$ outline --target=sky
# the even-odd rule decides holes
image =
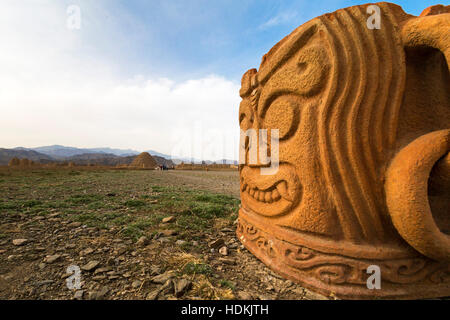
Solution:
[[[126,0],[61,0],[2,0],[0,6],[0,148],[31,147],[57,144],[76,147],[111,147],[142,151],[151,149],[165,154],[202,159],[238,159],[238,141],[239,137],[238,116],[240,78],[247,69],[259,67],[262,56],[274,45],[297,27],[315,17],[348,6],[365,3],[365,1],[337,0],[326,1],[210,0]],[[407,13],[418,15],[436,1],[396,1]]]

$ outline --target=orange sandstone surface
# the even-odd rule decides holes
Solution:
[[[249,150],[254,142],[246,135],[240,159],[247,160],[239,166],[242,207],[239,213],[238,238],[256,256],[276,272],[322,294],[354,299],[391,298],[425,298],[450,296],[450,74],[450,7],[439,5],[428,8],[418,17],[407,14],[397,4],[377,3],[380,13],[380,29],[368,27],[368,5],[355,6],[318,17],[299,27],[273,47],[263,58],[259,70],[251,69],[243,75],[240,93],[239,122],[241,130],[279,129],[279,167],[275,174],[263,175],[261,169],[269,165],[258,158],[257,163],[249,163]],[[381,289],[368,289],[368,268],[373,265],[378,266],[381,272]]]

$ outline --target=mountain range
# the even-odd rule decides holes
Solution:
[[[76,155],[93,153],[94,154],[112,154],[118,156],[133,156],[139,154],[140,152],[133,150],[129,149],[125,150],[121,149],[103,148],[82,148],[70,147],[59,145],[54,145],[50,146],[45,146],[33,148],[28,148],[18,147],[11,150],[34,151],[47,155],[55,159],[64,159]]]
[[[0,148],[0,165],[7,165],[11,159],[15,157],[20,158],[26,158],[35,162],[46,163],[54,161],[55,160],[51,157],[45,154],[37,152],[33,150],[17,149],[8,149]]]
[[[129,149],[99,148],[82,148],[70,147],[59,145],[53,145],[51,146],[46,146],[31,148],[18,147],[10,149],[0,148],[0,165],[7,165],[10,160],[15,157],[20,158],[27,158],[36,162],[47,163],[57,161],[65,161],[80,164],[96,163],[104,165],[129,164],[137,154],[141,153],[135,150]],[[173,163],[177,164],[182,162],[187,162],[202,163],[202,160],[179,157],[180,158],[173,158],[169,155],[164,154],[153,150],[147,150],[155,159],[160,164],[173,165]],[[237,164],[234,160],[224,160],[215,161],[216,163]],[[206,160],[205,164],[210,164],[214,161]]]

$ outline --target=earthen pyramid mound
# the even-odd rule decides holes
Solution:
[[[136,168],[153,169],[157,167],[158,167],[158,165],[154,158],[147,152],[143,152],[136,157],[130,165],[130,167]]]

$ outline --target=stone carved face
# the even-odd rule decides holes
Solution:
[[[264,176],[259,173],[262,165],[245,163],[240,168],[242,209],[272,224],[337,240],[367,243],[398,242],[397,231],[411,244],[395,221],[395,204],[390,206],[388,193],[386,201],[385,181],[398,180],[389,177],[388,169],[395,157],[406,145],[427,134],[444,130],[439,139],[443,140],[440,153],[436,153],[435,162],[448,154],[450,114],[448,59],[450,55],[448,13],[437,14],[430,12],[428,16],[412,19],[397,6],[389,4],[379,4],[382,10],[382,29],[370,31],[366,26],[366,6],[353,7],[317,18],[301,26],[275,46],[264,57],[259,71],[253,69],[244,74],[240,92],[242,99],[239,109],[239,121],[241,129],[279,129],[279,170],[275,175]],[[444,217],[446,207],[443,199],[433,208],[442,219],[441,231],[450,223]],[[404,191],[393,188],[387,189],[400,196]],[[450,244],[449,239],[441,241],[440,246]],[[410,150],[408,156],[415,157]]]
[[[329,75],[332,69],[329,59],[331,53],[323,33],[319,32],[317,24],[311,23],[297,32],[293,41],[297,47],[295,52],[290,51],[276,52],[274,58],[257,73],[252,69],[243,76],[241,93],[243,97],[239,112],[241,129],[245,131],[249,129],[267,129],[270,136],[271,129],[279,129],[279,170],[275,175],[261,176],[259,165],[246,165],[241,169],[242,193],[243,206],[263,216],[280,218],[287,223],[291,222],[300,228],[308,228],[308,216],[326,215],[323,220],[323,224],[317,224],[314,231],[325,233],[332,231],[331,224],[334,218],[329,216],[324,210],[329,204],[328,198],[322,196],[320,191],[324,185],[319,163],[311,159],[320,159],[317,136],[313,132],[318,115],[317,111],[324,98],[324,90],[329,82]],[[306,208],[307,212],[300,212]],[[287,61],[282,61],[287,57]]]

